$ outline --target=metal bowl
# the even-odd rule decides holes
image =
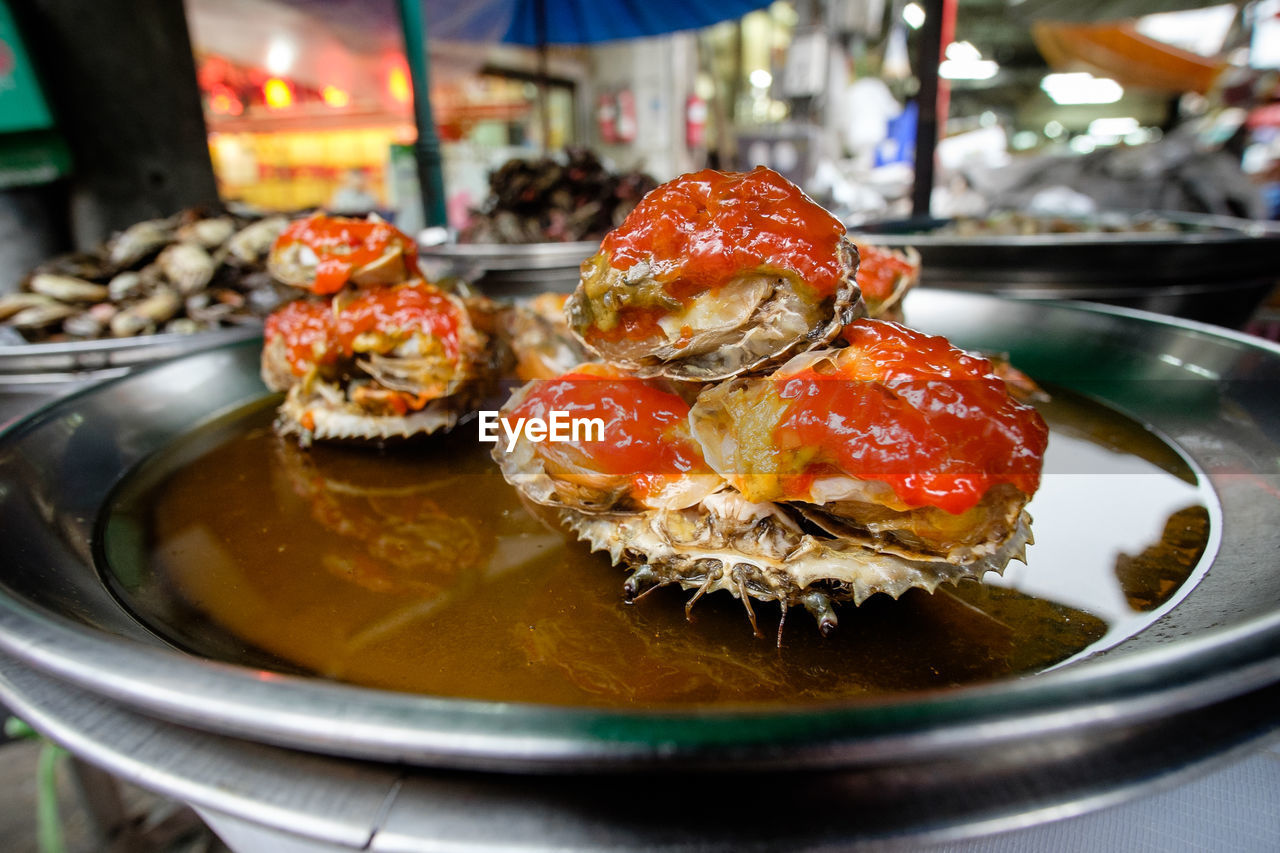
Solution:
[[[1177,227],[1177,231],[1127,231],[965,236],[944,232],[951,220],[926,217],[864,224],[853,230],[877,244],[895,247],[914,246],[922,257],[921,284],[927,287],[999,294],[1015,298],[1048,300],[1075,299],[1143,309],[1239,329],[1280,281],[1276,259],[1280,254],[1280,228],[1275,224],[1222,216],[1172,212],[1151,214]]]
[[[420,256],[428,263],[434,261],[443,267],[444,274],[454,275],[472,281],[482,292],[495,297],[510,297],[530,295],[548,291],[569,292],[577,285],[581,263],[599,251],[599,241],[525,244],[476,244],[452,243],[433,245],[420,245]]]
[[[7,524],[0,552],[0,650],[36,670],[145,714],[217,733],[326,753],[441,767],[514,771],[736,769],[760,772],[802,768],[863,769],[947,764],[955,773],[970,760],[998,774],[1008,761],[1052,763],[1055,754],[1119,745],[1162,719],[1191,714],[1280,682],[1280,437],[1280,347],[1204,326],[1115,309],[1017,302],[969,294],[926,292],[913,295],[906,308],[912,323],[968,347],[1005,351],[1033,376],[1095,395],[1158,430],[1208,476],[1224,520],[1215,562],[1201,582],[1145,631],[1078,663],[1021,679],[814,707],[651,712],[537,706],[410,695],[257,671],[176,652],[131,616],[105,588],[97,568],[95,525],[114,485],[152,454],[211,418],[265,396],[257,374],[259,343],[252,340],[177,359],[72,395],[0,434],[0,509]]]

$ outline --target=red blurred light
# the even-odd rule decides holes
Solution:
[[[217,83],[212,86],[209,91],[209,109],[216,114],[236,116],[243,114],[243,104],[233,89],[225,84]]]

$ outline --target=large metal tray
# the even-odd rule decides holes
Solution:
[[[1148,629],[1096,656],[1040,675],[967,688],[915,693],[837,705],[729,711],[620,712],[415,696],[261,672],[178,653],[133,619],[104,587],[95,565],[94,525],[112,487],[147,456],[214,416],[262,397],[256,340],[211,350],[148,368],[62,399],[0,434],[0,509],[7,533],[0,542],[0,650],[41,672],[145,714],[217,733],[313,751],[433,766],[506,771],[865,768],[933,761],[955,768],[987,758],[998,773],[1005,755],[1032,761],[1106,741],[1114,748],[1147,725],[1271,687],[1280,676],[1280,379],[1280,347],[1204,326],[1116,309],[1018,302],[969,294],[928,292],[913,295],[906,308],[912,323],[969,347],[1006,351],[1033,376],[1095,395],[1158,429],[1206,473],[1224,518],[1216,559],[1201,583]]]

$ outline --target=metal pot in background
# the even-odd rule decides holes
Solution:
[[[918,218],[864,224],[850,230],[881,246],[912,246],[922,255],[922,287],[998,294],[1019,299],[1083,300],[1146,310],[1241,329],[1280,281],[1280,225],[1221,216],[1171,212],[1148,212],[1116,215],[1158,221],[1166,230],[1089,230],[1094,223],[1081,219],[1080,230],[1061,233],[1009,234],[956,234],[952,219]]]
[[[581,263],[599,251],[599,243],[594,241],[523,244],[474,244],[458,243],[428,244],[419,239],[420,257],[430,277],[454,276],[468,281],[484,294],[496,298],[529,296],[548,291],[570,293],[578,283]]]

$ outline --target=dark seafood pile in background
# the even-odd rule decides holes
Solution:
[[[657,186],[657,181],[641,171],[615,173],[606,168],[595,154],[585,149],[568,149],[566,162],[551,158],[510,160],[490,174],[490,194],[458,236],[463,243],[521,244],[597,240],[620,224],[644,195]]]
[[[274,280],[266,269],[266,257],[274,240],[290,222],[286,216],[257,217],[193,210],[187,210],[170,217],[136,223],[92,251],[72,253],[43,262],[22,280],[19,291],[0,296],[0,324],[21,334],[9,336],[15,341],[59,343],[106,338],[123,338],[158,333],[191,334],[226,326],[257,324],[280,305],[296,297],[297,292]]]

